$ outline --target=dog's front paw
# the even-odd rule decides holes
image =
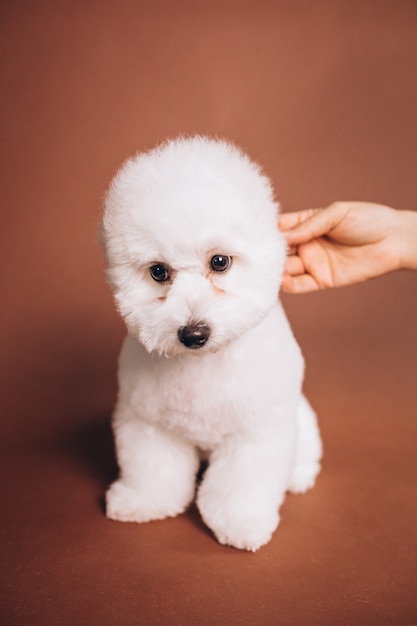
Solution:
[[[289,484],[288,489],[291,493],[296,494],[306,493],[305,492],[314,486],[316,478],[320,471],[321,467],[320,462],[315,462],[314,462],[297,465],[293,470]]]
[[[146,522],[176,516],[184,511],[189,502],[189,498],[180,501],[171,494],[164,494],[161,498],[161,493],[148,489],[146,493],[135,486],[125,484],[122,480],[118,480],[111,485],[106,494],[106,514],[110,519],[127,522]]]
[[[252,512],[251,514],[239,515],[234,519],[229,518],[223,522],[219,521],[211,525],[209,524],[214,533],[221,544],[254,552],[269,542],[279,523],[279,517],[277,513],[268,515]]]
[[[203,484],[198,495],[197,504],[204,521],[213,532],[220,543],[229,546],[254,552],[264,545],[268,543],[279,522],[279,515],[274,506],[262,506],[258,503],[252,503],[247,500],[243,501],[233,498],[229,499],[208,493]]]

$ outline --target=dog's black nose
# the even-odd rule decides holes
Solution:
[[[210,335],[210,329],[208,325],[202,322],[197,322],[181,327],[178,331],[178,337],[181,343],[183,343],[187,348],[194,349],[201,348],[207,341]]]

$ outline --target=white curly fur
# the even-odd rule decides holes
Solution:
[[[111,519],[142,522],[177,515],[186,509],[195,496],[196,475],[203,455],[209,464],[197,493],[197,504],[203,519],[221,543],[253,551],[268,542],[279,521],[278,511],[287,490],[302,492],[312,486],[320,469],[321,445],[315,414],[301,393],[304,361],[277,296],[286,252],[284,240],[276,226],[278,209],[269,181],[247,156],[227,141],[195,137],[176,139],[127,161],[115,177],[106,198],[103,233],[108,264],[107,275],[128,330],[119,363],[119,394],[113,420],[120,477],[107,491],[107,514]],[[206,335],[200,344],[187,344],[180,340],[179,329],[193,327],[202,324]],[[230,267],[222,272],[212,268],[211,261],[217,254],[231,259]],[[149,268],[157,264],[167,269],[167,279],[159,283],[152,277]]]

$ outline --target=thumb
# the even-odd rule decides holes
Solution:
[[[329,233],[333,229],[342,221],[347,211],[341,209],[340,205],[335,204],[323,209],[309,210],[309,216],[305,220],[300,222],[290,230],[283,233],[287,241],[288,245],[300,245]]]

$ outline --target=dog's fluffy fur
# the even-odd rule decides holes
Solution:
[[[279,521],[278,511],[286,491],[303,492],[313,485],[320,468],[321,444],[315,414],[302,394],[303,359],[277,296],[286,252],[284,240],[277,228],[277,207],[269,181],[246,155],[226,141],[197,137],[172,140],[153,150],[128,160],[114,178],[106,199],[103,232],[108,265],[108,278],[128,331],[119,362],[119,395],[113,419],[120,476],[107,492],[107,515],[114,520],[144,522],[182,513],[194,498],[201,457],[209,461],[197,494],[197,504],[202,517],[221,543],[253,551],[268,542]]]

